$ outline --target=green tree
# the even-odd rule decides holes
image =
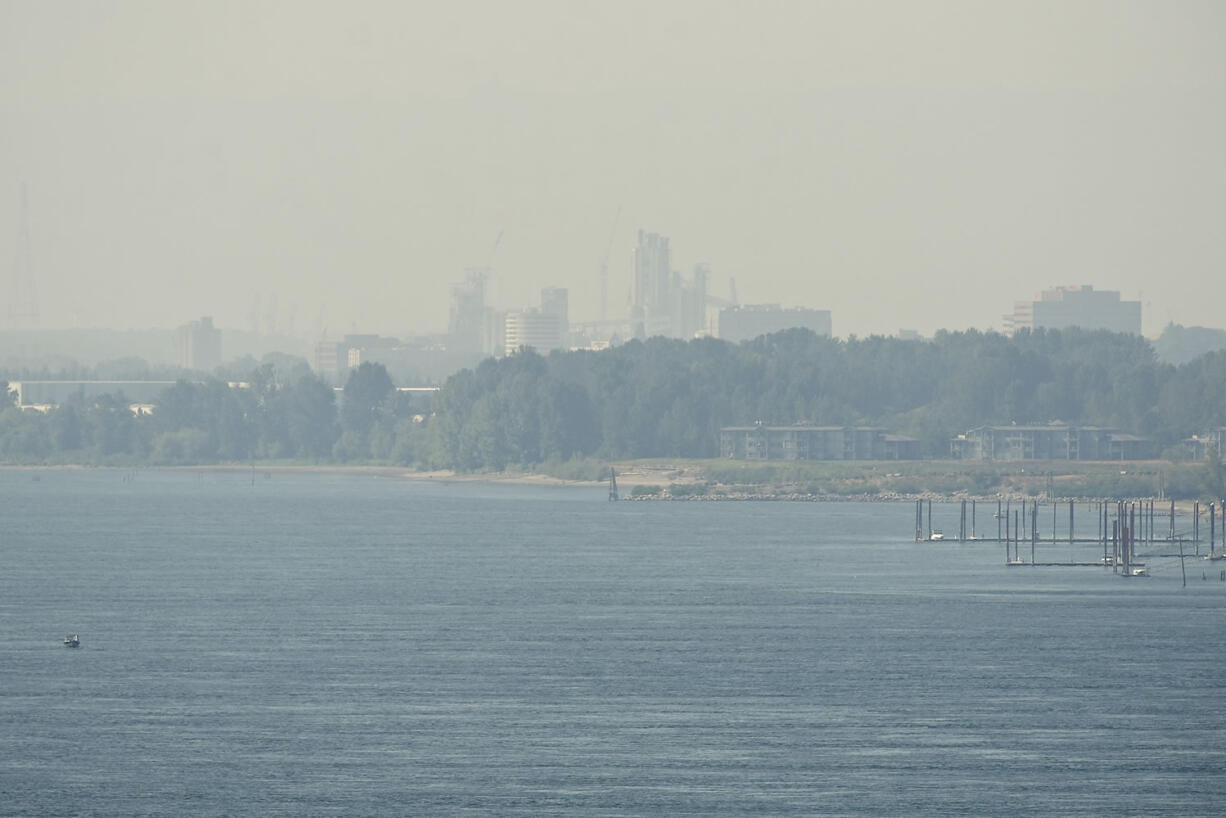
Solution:
[[[365,362],[351,372],[344,388],[341,416],[341,423],[344,430],[354,432],[363,437],[367,435],[377,418],[381,405],[395,389],[385,367],[377,363]]]

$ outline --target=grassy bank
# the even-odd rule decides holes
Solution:
[[[618,478],[631,495],[678,498],[734,496],[772,496],[874,498],[934,496],[985,498],[1086,498],[1157,497],[1184,500],[1220,498],[1221,487],[1214,493],[1210,469],[1203,463],[1178,464],[1167,461],[1099,462],[1036,461],[1009,464],[959,461],[853,462],[781,462],[645,460],[617,463]]]

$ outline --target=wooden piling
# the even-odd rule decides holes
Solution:
[[[1216,541],[1215,537],[1216,525],[1215,503],[1210,503],[1208,507],[1210,526],[1209,554],[1215,553],[1215,545]]]

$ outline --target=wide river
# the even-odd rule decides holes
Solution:
[[[1005,567],[1003,545],[915,542],[911,504],[721,502],[607,502],[605,489],[423,483],[362,474],[224,471],[0,470],[0,816],[346,815],[351,816],[1221,815],[1226,806],[1226,563],[1188,560],[1186,588],[1177,558],[1149,558],[1150,577],[1124,579],[1103,568]],[[1100,549],[1043,545],[1038,558],[1095,560]],[[956,509],[937,506],[937,522],[956,530]],[[79,650],[61,645],[66,632],[80,633]]]

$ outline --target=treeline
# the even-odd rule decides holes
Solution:
[[[1195,433],[1226,424],[1226,352],[1209,353],[1179,367],[1158,362],[1151,344],[1140,336],[1075,330],[1026,332],[1013,336],[976,332],[941,332],[930,342],[877,337],[843,340],[819,337],[806,330],[789,330],[737,345],[711,338],[687,342],[655,338],[599,352],[552,353],[547,359],[530,353],[487,362],[449,378],[439,397],[430,450],[437,463],[459,469],[503,468],[586,454],[607,458],[668,457],[704,458],[719,456],[719,427],[763,421],[768,424],[877,425],[920,439],[927,457],[948,457],[950,438],[968,428],[988,424],[1063,422],[1110,427],[1155,438],[1177,457],[1176,444]]]
[[[376,462],[414,463],[423,459],[418,441],[425,440],[423,407],[414,406],[410,397],[396,391],[384,367],[367,363],[351,372],[338,406],[333,388],[304,367],[298,367],[282,380],[273,364],[262,365],[249,374],[247,388],[231,388],[226,381],[211,379],[201,382],[179,381],[161,394],[152,414],[134,414],[123,394],[109,394],[87,400],[78,397],[45,413],[22,411],[12,406],[12,396],[8,394],[8,407],[0,412],[0,459],[10,463],[139,464],[178,465],[259,461]]]
[[[554,352],[546,358],[529,350],[452,375],[428,407],[396,391],[384,367],[368,363],[350,373],[339,406],[330,387],[301,366],[282,380],[273,366],[260,366],[249,377],[249,388],[229,388],[224,381],[179,382],[162,396],[152,416],[133,416],[121,395],[70,403],[44,414],[7,409],[0,413],[0,457],[7,462],[154,463],[161,464],[293,460],[394,463],[463,470],[500,469],[583,458],[718,457],[720,426],[766,424],[877,425],[920,439],[927,457],[948,457],[950,437],[977,425],[1052,422],[1108,426],[1157,439],[1176,458],[1180,440],[1226,423],[1226,351],[1210,352],[1177,367],[1159,362],[1151,345],[1139,336],[1072,330],[1004,335],[976,332],[939,333],[931,342],[880,338],[837,340],[794,329],[736,345],[714,339],[683,341],[655,338],[601,351]]]

